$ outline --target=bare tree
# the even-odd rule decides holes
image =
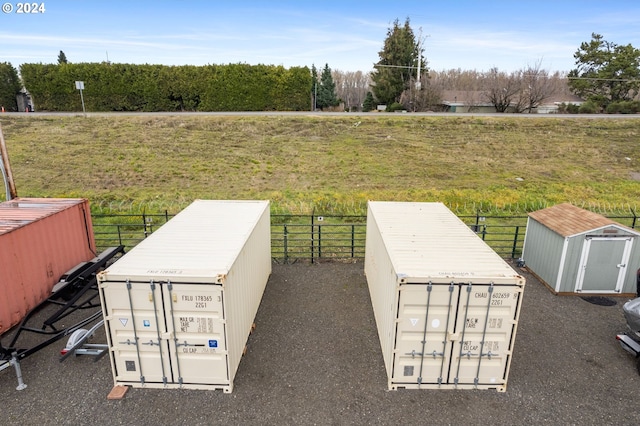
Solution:
[[[525,68],[514,73],[514,77],[520,81],[520,91],[518,94],[515,107],[517,113],[527,111],[529,114],[543,102],[553,96],[557,91],[557,83],[558,73],[555,74],[556,78],[547,71],[541,68],[541,61],[539,61],[532,66],[530,65]]]
[[[484,74],[475,70],[464,70],[458,69],[443,70],[438,72],[431,70],[429,72],[431,84],[438,86],[443,90],[470,91],[478,91],[483,89],[482,85],[484,78]]]
[[[485,89],[483,95],[487,101],[493,105],[497,112],[502,113],[506,112],[507,110],[516,99],[520,89],[520,85],[518,80],[513,74],[509,75],[504,72],[500,72],[497,68],[492,68],[486,76],[486,80]]]
[[[345,72],[338,70],[332,71],[333,80],[336,86],[336,94],[338,98],[344,102],[345,108],[347,110],[355,109],[360,110],[364,101],[366,94],[370,89],[370,74],[361,71],[351,72]]]
[[[441,103],[442,97],[442,89],[439,82],[432,82],[428,75],[422,75],[420,85],[416,84],[415,77],[410,80],[409,88],[401,93],[400,102],[404,107],[404,108],[413,112],[418,112],[432,110],[438,108]]]

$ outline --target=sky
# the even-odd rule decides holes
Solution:
[[[270,0],[207,1],[185,0],[74,1],[52,0],[34,2],[45,7],[40,13],[17,13],[21,2],[0,0],[0,62],[9,62],[18,69],[22,63],[57,63],[58,54],[62,49],[69,62],[104,62],[176,65],[196,65],[237,63],[279,65],[286,67],[303,66],[323,68],[326,63],[332,70],[369,72],[373,70],[388,31],[397,18],[402,25],[408,17],[417,39],[422,39],[428,68],[438,71],[453,69],[486,71],[494,67],[509,72],[538,64],[548,71],[568,71],[575,68],[574,54],[582,42],[590,41],[592,32],[601,34],[606,41],[640,48],[640,0],[541,0],[537,1],[515,0],[398,1]]]

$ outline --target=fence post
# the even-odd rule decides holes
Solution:
[[[322,225],[320,224],[317,225],[318,229],[318,258],[320,259],[322,256],[322,247],[321,242],[322,238],[321,237],[321,233]]]
[[[284,225],[283,235],[284,247],[284,258],[285,264],[288,263],[288,230],[286,222]]]
[[[634,229],[635,229],[636,221],[637,221],[637,217],[635,212],[632,208],[631,211],[633,215],[633,219],[631,228]]]
[[[515,232],[513,244],[511,256],[512,259],[516,257],[515,254],[517,246],[518,237],[519,233],[519,225],[516,225],[515,230]]]
[[[482,239],[484,242],[487,232],[487,225],[485,225],[487,224],[483,225],[482,230]]]
[[[122,242],[122,238],[121,234],[120,225],[118,224],[116,225],[117,229],[119,245],[123,245]]]
[[[312,211],[311,220],[311,251],[310,256],[311,262],[313,265],[314,261],[314,225],[315,207]]]
[[[144,211],[143,211],[142,215],[143,225],[143,230],[144,238],[147,238],[148,234],[146,218],[146,215]]]
[[[355,256],[355,226],[353,223],[351,226],[351,258],[354,258]]]

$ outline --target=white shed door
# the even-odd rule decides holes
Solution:
[[[576,292],[589,293],[620,293],[623,286],[633,241],[633,237],[621,238],[595,237],[587,237],[583,246],[576,282]]]

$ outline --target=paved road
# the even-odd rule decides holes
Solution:
[[[326,112],[300,111],[296,112],[274,111],[268,112],[233,111],[229,112],[87,112],[86,116],[91,117],[118,116],[240,116],[307,116],[324,117],[328,116],[335,117],[395,117],[399,116],[406,117],[484,117],[511,118],[522,118],[526,119],[533,118],[565,119],[569,118],[574,119],[640,119],[640,114],[514,114],[492,113],[445,113],[437,112],[395,113],[373,112],[369,113],[353,112]],[[0,117],[11,117],[16,116],[20,117],[57,116],[84,116],[83,112],[35,112],[33,113],[6,113]]]
[[[48,348],[23,361],[24,374],[28,389],[15,391],[15,378],[8,369],[0,373],[0,417],[2,424],[40,425],[83,424],[127,425],[206,424],[305,425],[479,424],[488,425],[640,425],[640,412],[635,405],[640,382],[634,361],[616,342],[615,334],[625,328],[621,300],[614,306],[594,305],[579,298],[554,296],[532,277],[528,275],[507,392],[458,390],[387,390],[385,373],[362,263],[348,263],[275,265],[256,318],[257,329],[250,339],[248,352],[241,362],[233,392],[131,389],[122,401],[108,401],[106,397],[113,385],[109,363],[106,358],[96,362],[82,357],[58,363],[57,354],[63,343]]]

